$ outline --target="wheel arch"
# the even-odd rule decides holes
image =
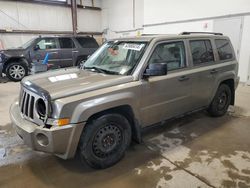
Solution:
[[[87,122],[89,122],[103,115],[111,113],[116,113],[124,116],[129,122],[131,127],[132,135],[132,139],[137,142],[140,143],[141,143],[142,140],[141,135],[141,130],[138,121],[135,117],[134,111],[133,110],[131,106],[127,104],[123,105],[122,105],[106,109],[99,112],[93,114],[88,118]]]
[[[232,95],[230,103],[230,105],[234,105],[235,103],[235,82],[233,78],[228,78],[224,79],[218,82],[218,84],[215,88],[213,92],[212,97],[210,100],[210,101],[209,105],[211,103],[213,99],[216,94],[217,91],[220,86],[220,85],[225,84],[229,86],[231,91]]]
[[[17,62],[24,63],[28,68],[29,66],[29,64],[27,60],[23,57],[12,57],[10,58],[4,63],[3,68],[3,73],[7,72],[6,71],[7,66],[11,63],[13,62]]]
[[[78,66],[78,62],[81,60],[87,60],[88,56],[89,55],[80,55],[76,58],[75,65],[76,66]]]
[[[230,105],[234,105],[235,103],[235,83],[234,79],[230,78],[232,79],[227,79],[221,82],[220,85],[224,84],[228,85],[231,91],[232,95],[230,103]]]

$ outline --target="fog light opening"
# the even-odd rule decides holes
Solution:
[[[38,144],[42,146],[47,146],[49,144],[49,140],[47,136],[41,133],[38,133],[36,136]]]

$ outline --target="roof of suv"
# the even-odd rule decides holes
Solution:
[[[173,39],[181,39],[198,38],[215,38],[228,39],[228,37],[220,34],[209,34],[203,33],[205,34],[170,34],[148,35],[143,35],[138,37],[122,38],[118,38],[111,40],[114,41],[116,40],[121,41],[139,41],[148,42],[154,39],[160,40]]]
[[[36,38],[62,38],[66,37],[73,38],[94,38],[92,36],[82,35],[76,35],[78,36],[70,35],[54,35],[50,36],[52,35],[45,36],[47,35],[42,35],[44,36],[40,36]]]

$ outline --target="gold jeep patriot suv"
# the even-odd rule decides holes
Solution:
[[[178,117],[185,114],[202,109],[207,109],[212,116],[221,116],[225,114],[229,106],[234,104],[235,90],[239,81],[238,74],[238,64],[229,38],[219,33],[195,33],[185,32],[178,35],[152,35],[130,38],[121,38],[109,41],[104,44],[88,59],[84,65],[78,68],[70,68],[51,71],[44,73],[26,77],[21,82],[20,98],[11,105],[10,115],[17,133],[29,147],[35,150],[52,153],[64,159],[73,158],[78,149],[83,160],[87,162],[93,168],[106,168],[118,162],[123,156],[132,139],[141,142],[141,130],[146,127],[165,120]]]

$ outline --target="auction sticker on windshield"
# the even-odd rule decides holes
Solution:
[[[123,47],[123,49],[134,50],[139,51],[143,48],[145,44],[141,44],[129,43],[125,43]]]

